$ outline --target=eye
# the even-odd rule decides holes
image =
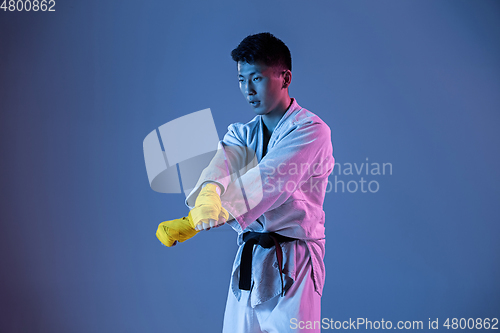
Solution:
[[[261,77],[257,77],[253,78],[253,81],[257,82],[261,80]]]
[[[245,81],[241,78],[240,78],[237,80],[241,83]]]

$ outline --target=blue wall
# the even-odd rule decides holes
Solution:
[[[210,107],[221,138],[231,122],[250,120],[254,116],[238,90],[235,65],[228,54],[246,35],[268,30],[287,43],[293,55],[293,81],[289,92],[304,107],[316,113],[331,126],[336,160],[343,170],[330,176],[331,183],[351,181],[352,194],[339,183],[326,195],[327,277],[322,302],[322,317],[338,320],[361,317],[371,320],[422,320],[426,326],[429,319],[500,317],[499,173],[500,69],[500,4],[496,1],[449,0],[423,1],[358,0],[268,1],[57,1],[55,12],[0,12],[0,187],[1,191],[0,274],[0,332],[122,332],[220,332],[232,263],[236,247],[235,234],[228,226],[200,234],[193,240],[171,249],[163,248],[154,235],[159,222],[187,214],[182,194],[159,194],[150,189],[143,160],[142,141],[149,132],[172,119]],[[391,164],[385,175],[357,175],[354,167],[366,163]],[[361,178],[379,185],[376,193],[352,191]],[[345,175],[349,162],[353,167],[353,175]]]

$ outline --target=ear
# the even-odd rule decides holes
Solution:
[[[291,83],[292,78],[292,74],[290,70],[284,70],[282,76],[283,74],[283,81],[282,88],[288,88],[288,87]]]

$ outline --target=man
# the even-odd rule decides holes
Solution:
[[[329,127],[319,117],[298,105],[297,101],[289,96],[288,88],[292,80],[290,51],[284,43],[268,32],[247,36],[230,55],[236,62],[240,89],[256,115],[250,122],[232,124],[220,144],[219,150],[208,167],[203,171],[197,184],[185,201],[191,209],[189,216],[182,219],[164,222],[158,228],[157,236],[167,247],[191,238],[198,232],[227,223],[238,233],[239,248],[234,262],[224,318],[223,332],[320,332],[320,304],[325,275],[323,259],[325,247],[324,223],[325,216],[322,208],[328,176],[333,169],[334,161]]]

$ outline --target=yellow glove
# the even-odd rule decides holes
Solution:
[[[194,227],[199,229],[202,228],[207,228],[211,226],[216,226],[225,223],[229,217],[228,211],[222,207],[220,197],[218,190],[220,191],[219,187],[213,183],[208,183],[200,192],[195,202],[195,206],[191,211],[192,219]],[[209,225],[211,221],[213,225]]]
[[[158,227],[156,234],[157,237],[165,246],[170,247],[176,244],[177,241],[182,242],[196,235],[199,231],[195,230],[193,225],[191,213],[189,215],[180,219],[162,222]]]

